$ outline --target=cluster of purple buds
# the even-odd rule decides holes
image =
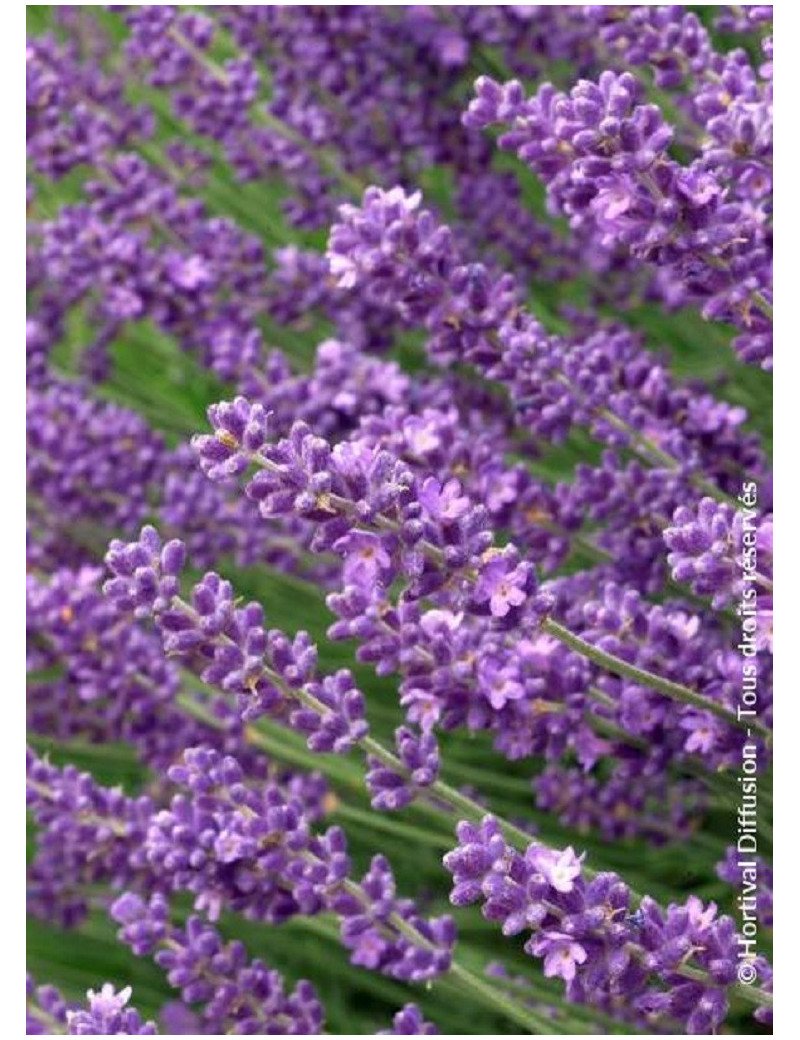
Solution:
[[[384,810],[400,809],[409,804],[420,790],[430,786],[438,777],[440,764],[439,747],[433,734],[428,730],[416,731],[406,725],[396,730],[396,744],[398,756],[405,769],[402,774],[375,756],[368,756],[366,782],[371,795],[373,808]]]
[[[510,127],[500,138],[501,146],[514,152],[546,182],[549,205],[578,229],[588,226],[603,247],[622,242],[636,258],[665,268],[686,287],[689,298],[702,302],[706,318],[731,321],[741,332],[736,345],[744,360],[771,366],[771,255],[762,233],[762,215],[753,213],[752,206],[730,197],[725,183],[701,159],[685,168],[668,156],[673,133],[657,106],[644,103],[642,86],[631,74],[604,71],[597,81],[582,80],[567,94],[546,83],[528,100],[520,83],[513,81],[502,86],[485,76],[477,80],[476,97],[464,118],[469,127],[482,128],[498,124]]]
[[[773,526],[771,515],[760,519],[746,505],[739,508],[704,497],[696,506],[681,506],[676,509],[670,526],[664,530],[664,540],[669,552],[667,558],[674,580],[690,586],[696,594],[711,597],[715,608],[720,609],[738,601],[760,600],[762,631],[767,624],[771,629],[772,586]],[[764,635],[760,642],[771,647],[771,637]]]
[[[156,767],[168,764],[183,748],[182,740],[191,734],[199,742],[202,727],[175,710],[174,701],[180,683],[176,668],[164,659],[157,641],[139,627],[121,620],[100,593],[101,569],[85,567],[77,570],[58,569],[46,580],[30,574],[26,589],[29,684],[27,700],[28,724],[31,732],[66,740],[77,738],[96,743],[127,742],[135,747],[142,760]]]
[[[702,784],[694,780],[680,780],[659,770],[653,773],[648,772],[658,763],[635,757],[629,752],[629,758],[623,758],[608,778],[604,779],[578,768],[550,764],[533,782],[537,807],[556,814],[563,824],[578,833],[598,833],[610,842],[641,836],[651,844],[660,845],[691,837],[692,826],[705,802]]]
[[[229,219],[211,216],[197,197],[187,197],[166,172],[137,155],[122,153],[111,158],[101,166],[101,176],[86,183],[86,200],[62,208],[54,219],[35,221],[32,228],[36,277],[36,304],[46,313],[53,298],[61,310],[84,308],[95,333],[82,358],[83,369],[96,380],[106,377],[109,367],[108,347],[130,324],[150,319],[164,333],[175,338],[223,379],[235,380],[259,364],[263,353],[262,334],[254,320],[264,309],[265,278],[262,242]]]
[[[154,618],[167,654],[196,664],[204,681],[238,697],[242,719],[249,722],[268,713],[307,735],[311,750],[345,753],[367,734],[363,697],[346,670],[316,679],[316,648],[305,632],[298,633],[292,641],[279,630],[266,630],[260,603],[237,606],[231,584],[210,572],[194,586],[187,601],[180,598],[179,579],[185,560],[185,546],[175,539],[163,545],[155,528],[145,527],[137,543],[112,542],[106,561],[114,576],[105,584],[104,591],[120,614]]]
[[[87,913],[86,887],[99,881],[118,887],[140,881],[147,885],[149,878],[143,844],[154,806],[150,797],[128,798],[121,790],[102,787],[87,773],[82,773],[70,765],[61,770],[29,751],[27,758],[27,805],[38,827],[37,852],[28,874],[28,904],[31,911],[43,919],[54,920],[68,927],[80,922]]]
[[[195,907],[214,918],[225,905],[253,918],[278,923],[298,914],[313,915],[329,909],[340,918],[343,944],[351,951],[352,962],[400,979],[423,982],[448,970],[456,932],[450,917],[424,919],[412,901],[396,897],[394,876],[384,856],[376,856],[361,883],[350,880],[350,863],[344,833],[335,827],[318,837],[312,833],[302,803],[276,788],[250,788],[236,760],[202,748],[186,751],[183,764],[170,770],[170,779],[188,791],[174,799],[170,809],[154,815],[146,840],[147,856],[161,877],[171,877],[173,888],[195,893]],[[413,939],[397,927],[398,919],[412,930]]]
[[[218,65],[208,51],[215,41],[216,23],[203,15],[184,12],[168,5],[155,9],[143,7],[131,9],[126,19],[132,31],[127,46],[128,55],[152,84],[166,90],[171,97],[174,114],[195,134],[219,142],[232,169],[239,180],[267,178],[277,174],[296,178],[295,189],[300,198],[287,208],[299,226],[313,226],[326,218],[328,209],[319,202],[327,196],[327,180],[300,133],[274,113],[256,109],[261,78],[255,62],[249,54]]]
[[[574,426],[585,425],[603,444],[633,447],[658,469],[688,466],[715,471],[729,463],[729,453],[753,453],[753,441],[738,429],[744,413],[720,405],[710,395],[688,396],[628,329],[584,318],[577,322],[576,336],[554,336],[522,304],[524,287],[511,276],[471,262],[456,243],[452,230],[427,210],[420,210],[421,194],[369,188],[360,206],[344,205],[329,237],[328,254],[331,273],[340,286],[385,307],[391,307],[406,321],[424,326],[428,333],[426,348],[434,363],[465,362],[507,389],[521,425],[545,442],[563,438]],[[724,431],[726,451],[716,456],[710,430]]]
[[[464,402],[461,408],[454,406],[454,388],[432,380],[423,388],[422,400],[385,409],[383,414],[363,417],[357,434],[359,441],[389,451],[412,468],[453,488],[452,473],[458,473],[463,496],[486,505],[494,528],[508,528],[517,546],[546,571],[557,569],[571,548],[583,549],[615,568],[620,580],[650,593],[662,590],[666,576],[662,532],[677,506],[694,497],[691,475],[682,468],[652,467],[639,460],[627,461],[616,452],[605,451],[598,465],[577,464],[571,481],[552,486],[534,477],[523,463],[509,464],[504,459],[515,450],[513,431],[495,403]],[[732,458],[737,458],[746,472],[761,473],[765,462],[748,437],[742,437],[737,429],[745,413],[671,387],[662,369],[643,357],[631,360],[630,377],[644,395],[645,382],[654,408],[672,407],[687,414],[677,435],[658,437],[659,446],[682,457],[688,450],[704,471],[725,485]],[[621,329],[616,341],[631,341]]]
[[[204,698],[204,718],[197,718],[182,709],[178,699],[182,680],[176,662],[166,659],[159,637],[118,612],[101,590],[102,569],[85,567],[76,571],[57,569],[47,580],[31,574],[27,581],[28,694],[27,705],[29,731],[48,739],[79,740],[94,744],[129,744],[143,763],[160,772],[169,767],[187,748],[201,743],[238,756],[253,777],[263,777],[272,768],[265,755],[248,743],[244,725],[228,697]],[[308,775],[309,789],[322,778]],[[323,783],[318,798],[325,796]]]
[[[181,790],[166,808],[152,815],[144,843],[146,858],[166,890],[193,892],[196,909],[215,921],[225,906],[249,917],[278,923],[299,913],[312,914],[323,908],[325,887],[336,885],[346,876],[349,864],[341,849],[342,834],[335,830],[318,839],[313,835],[303,798],[283,786],[269,783],[250,784],[237,760],[203,747],[186,749],[181,763],[170,767],[167,776]]]
[[[569,608],[571,579],[560,579],[538,592],[532,588],[533,572],[512,543],[496,550],[485,508],[472,506],[455,479],[443,482],[421,474],[373,441],[356,436],[333,447],[299,422],[285,439],[269,441],[269,419],[261,407],[240,399],[211,408],[210,415],[216,434],[194,439],[202,467],[213,480],[256,469],[246,488],[266,517],[298,514],[318,525],[311,547],[342,554],[342,589],[327,601],[340,618],[330,631],[333,638],[356,638],[365,644],[358,655],[377,664],[379,671],[408,670],[410,679],[401,692],[404,704],[427,700],[433,712],[410,716],[410,721],[468,718],[473,729],[487,725],[462,704],[455,717],[433,699],[430,680],[420,682],[419,651],[409,644],[435,636],[435,617],[445,624],[447,642],[457,638],[466,611],[487,641],[479,657],[474,649],[482,640],[467,624],[463,629],[472,666],[459,674],[451,696],[475,670],[491,707],[501,711],[509,701],[521,700],[526,720],[515,727],[509,716],[500,727],[506,734],[497,744],[514,757],[528,753],[542,738],[530,741],[530,727],[542,714],[529,715],[532,686],[518,674],[528,658],[522,648],[530,648],[530,663],[535,672],[552,656],[532,637],[561,595]],[[566,619],[588,642],[660,674],[667,670],[694,685],[716,681],[716,673],[709,674],[707,661],[689,662],[694,672],[675,659],[675,639],[685,640],[692,619],[656,607],[648,612],[632,589],[624,602],[605,610],[599,627],[587,608]],[[728,725],[694,707],[676,712],[660,695],[650,695],[646,705],[681,738],[673,751],[718,748],[723,759],[731,751],[734,735]],[[569,727],[569,705],[544,714],[545,747],[557,755],[563,751]],[[641,687],[630,686],[630,693],[619,697],[624,727],[638,734],[653,730],[655,723],[639,714],[626,721],[625,712],[642,700]],[[641,634],[650,633],[650,642],[626,641],[612,636],[625,613],[639,613]],[[410,787],[373,762],[375,776],[383,782],[388,799],[408,800]],[[591,764],[603,746],[582,727],[573,738],[585,763]],[[433,597],[438,608],[426,620],[408,614],[419,597]],[[408,583],[395,607],[387,598],[388,591],[401,576]],[[581,603],[596,587],[585,581],[575,602]],[[727,711],[734,691],[713,694]],[[569,691],[586,690],[590,677],[585,674]],[[410,770],[423,765],[415,744]],[[612,599],[623,594],[600,587],[600,594]],[[434,666],[449,663],[432,648]],[[406,621],[416,622],[416,635],[413,640]],[[500,632],[515,633],[504,647]],[[429,657],[422,671],[432,671]],[[620,620],[612,621],[621,606]]]
[[[392,346],[399,324],[393,308],[375,306],[363,298],[337,288],[328,277],[328,265],[324,255],[312,250],[303,250],[293,244],[277,249],[273,255],[274,266],[270,273],[267,290],[267,306],[270,316],[278,323],[302,330],[308,325],[309,315],[320,314],[333,323],[340,338],[360,351],[367,351],[371,354],[384,352]]]
[[[26,51],[26,77],[27,115],[26,135],[27,155],[36,171],[52,179],[63,177],[76,166],[97,164],[115,149],[125,149],[150,136],[153,125],[152,113],[144,107],[133,107],[124,98],[122,82],[106,75],[97,64],[80,62],[74,46],[57,42],[54,38],[47,36],[28,39]]]
[[[768,218],[772,188],[772,86],[766,70],[754,68],[750,57],[742,48],[723,53],[715,50],[711,35],[695,14],[679,6],[638,6],[629,9],[622,17],[608,10],[595,9],[602,41],[623,64],[651,68],[658,86],[675,92],[678,110],[675,132],[681,146],[699,159],[701,168],[714,172],[720,181],[726,183],[732,194],[748,204],[761,225],[762,235],[769,238]],[[758,24],[762,19],[760,12],[768,12],[765,20],[771,21],[771,8],[752,8],[742,15],[742,24]],[[750,12],[757,12],[750,23]]]
[[[59,528],[94,522],[113,530],[133,530],[140,524],[148,512],[148,493],[163,475],[166,452],[162,439],[135,413],[89,396],[77,385],[53,380],[48,387],[29,391],[27,405],[27,477],[33,527],[56,520]]]
[[[410,579],[409,596],[429,596],[461,574],[462,597],[473,611],[504,619],[535,597],[535,575],[513,547],[495,548],[486,510],[461,494],[457,481],[418,480],[410,468],[389,453],[361,444],[357,438],[332,446],[302,422],[295,423],[288,437],[271,442],[268,417],[261,407],[241,398],[212,407],[208,412],[215,434],[195,437],[194,446],[204,472],[213,480],[243,473],[254,465],[258,470],[245,487],[266,518],[294,513],[319,524],[313,547],[318,551],[331,549],[344,557],[344,580],[354,593],[371,598],[373,588],[388,588],[401,573]]]
[[[156,962],[165,970],[168,983],[179,991],[184,1004],[194,1007],[200,1004],[203,1032],[213,1035],[232,1033],[300,1035],[321,1033],[323,1025],[323,1010],[312,985],[303,980],[287,994],[282,976],[259,960],[250,960],[243,945],[237,941],[225,943],[215,928],[199,917],[191,916],[182,928],[171,924],[169,907],[163,897],[155,895],[149,901],[127,891],[116,900],[111,909],[112,916],[120,926],[118,937],[139,956],[155,953]]]

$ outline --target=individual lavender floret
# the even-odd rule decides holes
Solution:
[[[500,924],[505,935],[531,932],[524,948],[529,955],[544,959],[544,975],[563,979],[568,999],[614,1010],[622,999],[631,1012],[651,1023],[661,1018],[690,1034],[714,1032],[724,1020],[728,1007],[728,991],[737,981],[738,945],[732,918],[717,918],[714,903],[707,906],[691,895],[684,906],[672,904],[664,911],[647,896],[633,914],[629,888],[614,874],[599,874],[590,880],[585,876],[581,860],[571,848],[559,852],[533,842],[523,854],[507,846],[496,820],[487,816],[480,825],[462,822],[457,827],[459,846],[444,857],[445,868],[453,875],[452,903],[461,906],[484,900],[483,916]],[[681,971],[687,964],[695,969],[690,980]]]
[[[262,405],[258,403],[251,404],[246,398],[238,397],[232,402],[223,402],[210,406],[208,414],[209,420],[215,431],[214,436],[197,437],[193,443],[203,471],[212,481],[239,475],[245,471],[251,463],[251,454],[262,449],[272,431],[269,425],[270,417]]]
[[[433,1024],[424,1020],[422,1013],[415,1004],[406,1004],[394,1017],[391,1029],[378,1031],[377,1035],[440,1035],[440,1030]]]
[[[741,579],[741,571],[736,565],[736,530],[738,526],[734,507],[706,497],[695,508],[684,506],[677,508],[673,518],[673,524],[664,530],[664,541],[670,551],[667,558],[675,581],[688,584],[697,595],[711,595],[714,606],[718,608],[736,598]]]
[[[368,733],[363,697],[346,669],[319,679],[315,676],[317,652],[307,633],[299,632],[292,641],[279,630],[266,630],[261,605],[252,602],[241,607],[236,604],[231,584],[212,571],[193,587],[189,601],[179,598],[178,576],[186,559],[183,543],[172,540],[163,547],[156,529],[145,527],[137,543],[112,542],[106,560],[114,576],[103,589],[120,612],[154,618],[168,655],[199,663],[203,680],[238,697],[243,720],[249,721],[268,713],[308,736],[308,746],[315,751],[347,752]]]
[[[197,916],[190,917],[183,928],[172,925],[169,919],[169,908],[161,896],[153,896],[149,902],[127,891],[111,907],[112,918],[121,926],[117,935],[140,956],[155,952],[155,961],[166,971],[168,983],[181,992],[182,1001],[190,1005],[199,1005],[204,1032],[212,1035],[241,1034],[317,1035],[323,1030],[323,1009],[311,984],[302,980],[291,993],[286,993],[282,976],[259,960],[249,960],[244,946],[238,941],[225,943],[213,927]]]
[[[111,542],[106,561],[115,577],[106,583],[103,590],[120,612],[133,614],[136,618],[144,618],[167,609],[179,591],[179,578],[185,562],[185,548],[179,540],[173,539],[163,546],[156,530],[147,525],[142,531],[138,542],[126,543],[116,539]]]
[[[126,1007],[133,991],[129,985],[116,993],[111,983],[105,983],[99,993],[89,989],[87,994],[88,1008],[84,1010],[67,1012],[68,1035],[156,1035],[158,1031],[154,1022],[142,1022],[140,1015],[133,1007]]]

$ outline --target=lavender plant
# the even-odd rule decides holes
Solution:
[[[772,10],[769,6],[325,7],[30,7],[27,52],[28,893],[27,1033],[51,1035],[379,1034],[751,1034],[771,1031],[771,836],[773,519],[771,468]]]

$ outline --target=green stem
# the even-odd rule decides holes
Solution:
[[[431,831],[395,820],[386,819],[382,814],[362,809],[343,803],[338,803],[332,809],[331,816],[363,825],[365,827],[403,837],[421,846],[427,845],[437,849],[452,849],[452,836],[443,832],[438,834]]]
[[[772,322],[774,315],[772,306],[761,293],[755,292],[751,294],[751,299],[755,306]]]
[[[542,625],[543,631],[600,667],[619,676],[631,679],[639,684],[659,692],[672,699],[706,711],[742,730],[754,730],[767,739],[771,739],[771,731],[761,723],[747,723],[739,719],[736,713],[690,688],[638,667],[600,649],[552,619],[546,619]]]
[[[530,1035],[553,1035],[553,1022],[541,1016],[533,1010],[522,1007],[511,1000],[508,995],[486,983],[484,979],[458,963],[452,963],[451,974],[462,983],[469,995],[479,994],[486,1003],[492,1006],[506,1017],[525,1027]]]

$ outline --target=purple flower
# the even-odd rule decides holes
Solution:
[[[527,591],[531,578],[530,570],[523,564],[512,566],[508,555],[504,553],[492,557],[481,567],[475,593],[477,601],[488,601],[491,614],[499,618],[506,617],[511,609],[522,605],[527,597]]]
[[[367,591],[371,590],[378,582],[384,583],[391,577],[392,567],[392,558],[380,537],[361,531],[348,534],[335,543],[334,548],[344,557],[343,577],[346,584],[360,587]]]
[[[448,481],[443,485],[431,476],[423,482],[419,492],[419,499],[424,508],[434,519],[446,522],[454,522],[464,515],[470,507],[470,501],[459,493],[461,489],[458,481],[453,479]]]
[[[528,100],[516,80],[502,86],[482,76],[476,82],[476,96],[463,119],[470,128],[499,124],[508,128],[499,140],[502,147],[513,151],[545,181],[550,209],[566,216],[575,230],[594,238],[604,250],[623,245],[634,259],[661,266],[688,289],[687,295],[704,303],[704,317],[730,321],[741,331],[735,345],[743,359],[771,367],[771,245],[763,229],[766,214],[751,196],[739,200],[727,187],[726,169],[717,161],[699,157],[686,168],[670,158],[667,150],[675,133],[656,106],[643,103],[641,84],[629,73],[605,69],[596,81],[582,79],[566,94],[547,82]],[[675,40],[658,39],[662,26],[646,25],[648,8],[636,8],[623,43],[638,52],[637,64],[652,60],[652,50],[663,47],[667,79],[675,65]],[[725,60],[713,61],[706,42],[706,58],[708,87],[717,94]],[[733,150],[747,155],[756,135],[750,127]],[[672,9],[652,9],[654,22],[674,17]],[[715,133],[724,140],[726,132],[720,126]],[[702,100],[695,102],[702,120]],[[611,39],[620,26],[611,24]],[[698,67],[688,56],[685,65]],[[768,153],[769,145],[757,151]]]
[[[554,890],[561,893],[570,893],[574,887],[574,880],[581,875],[583,856],[577,858],[571,846],[562,851],[557,852],[541,847],[534,847],[534,854],[529,860],[530,865],[537,871],[541,873]]]
[[[490,659],[481,665],[479,672],[480,683],[486,691],[489,702],[494,709],[500,711],[508,702],[520,700],[526,695],[524,686],[517,680],[518,672],[514,669],[500,666],[497,662]]]
[[[553,931],[547,931],[530,944],[531,953],[544,959],[544,976],[549,977],[559,977],[569,984],[575,977],[578,966],[584,964],[587,959],[587,953],[583,946],[573,940],[569,936]]]

